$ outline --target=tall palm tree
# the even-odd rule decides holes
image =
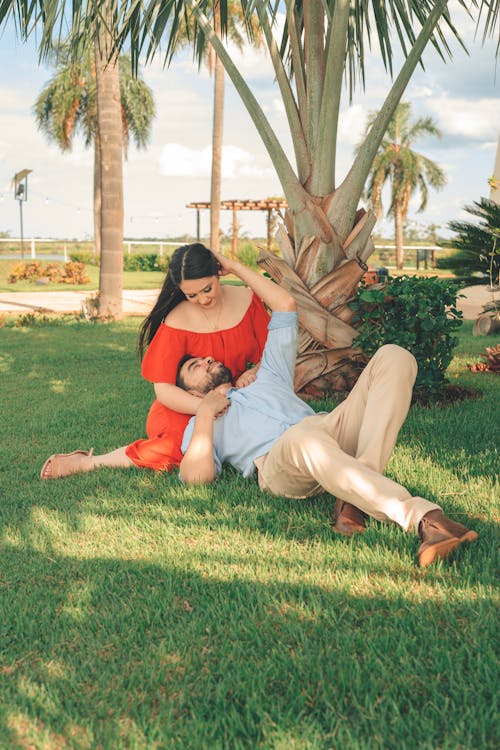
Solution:
[[[287,119],[294,153],[288,154],[253,92],[210,22],[211,0],[183,0],[144,5],[140,0],[129,0],[119,23],[118,45],[129,41],[136,55],[145,47],[151,58],[165,41],[167,56],[176,37],[173,32],[186,12],[192,12],[197,20],[195,44],[201,47],[199,37],[207,38],[213,46],[262,139],[275,168],[288,204],[284,227],[277,233],[284,260],[264,254],[259,263],[277,282],[289,288],[298,302],[300,331],[295,379],[295,390],[317,394],[325,390],[349,388],[356,376],[359,351],[352,345],[358,331],[352,326],[347,301],[354,296],[374,246],[371,234],[377,218],[373,212],[357,208],[387,128],[429,41],[443,53],[451,54],[446,31],[458,37],[447,0],[409,0],[403,4],[385,0],[284,0],[279,3],[262,0],[239,0],[246,12],[256,13],[268,49]],[[399,40],[405,57],[400,70],[394,73],[383,105],[345,177],[338,183],[336,172],[336,156],[344,81],[351,92],[358,80],[364,81],[365,49],[376,38],[386,68],[393,74],[393,35]],[[485,33],[495,34],[500,15],[488,0],[474,0],[474,14],[485,23]],[[282,36],[276,36],[276,14],[283,10],[285,19]],[[228,0],[220,0],[222,33],[227,22]],[[468,8],[466,0],[457,0],[458,4]]]
[[[96,30],[94,38],[94,57],[96,72],[98,154],[101,193],[100,216],[101,258],[99,269],[99,288],[98,307],[100,319],[109,320],[123,318],[122,298],[123,284],[123,226],[124,216],[123,193],[123,130],[121,118],[121,106],[118,53],[113,44],[113,32],[118,0],[104,0],[101,15],[96,15],[93,20]]]
[[[79,132],[83,136],[85,147],[94,146],[94,229],[96,254],[100,254],[101,173],[100,168],[100,143],[97,119],[97,95],[95,54],[93,49],[87,48],[78,60],[74,59],[67,45],[61,45],[54,52],[50,59],[57,71],[41,92],[33,106],[38,128],[64,152],[71,150],[75,135]],[[122,146],[126,158],[130,137],[138,147],[145,148],[150,138],[152,122],[155,114],[155,107],[152,91],[141,78],[132,76],[130,57],[122,54],[119,59],[120,117],[122,128]]]
[[[420,118],[413,122],[410,121],[411,105],[407,102],[401,102],[396,109],[374,159],[366,193],[372,208],[380,217],[383,211],[382,202],[382,194],[385,183],[391,183],[391,202],[387,215],[393,215],[395,224],[396,265],[398,269],[402,269],[404,264],[403,231],[408,212],[411,197],[416,191],[420,191],[421,202],[418,211],[423,211],[428,203],[428,186],[438,189],[446,184],[446,175],[438,165],[412,148],[413,142],[422,136],[429,135],[440,137],[441,133],[432,118]],[[376,113],[368,119],[367,133],[376,118]]]

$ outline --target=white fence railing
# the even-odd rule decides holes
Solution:
[[[57,245],[55,249],[59,251],[58,255],[63,255],[65,263],[68,259],[67,242],[59,240],[36,238],[25,238],[22,240],[19,238],[0,238],[0,258],[6,253],[11,254],[17,258],[19,254],[36,260],[36,244],[52,244]],[[2,244],[11,246],[4,250]]]
[[[25,238],[22,242],[20,238],[0,238],[0,243],[12,246],[4,250],[1,244],[0,245],[0,258],[8,254],[16,258],[20,256],[28,257],[32,259],[47,256],[46,252],[40,253],[36,247],[51,245],[54,247],[49,252],[63,258],[66,263],[69,259],[68,246],[73,247],[77,244],[89,246],[89,252],[93,252],[93,242],[89,240],[58,240],[50,238]],[[124,240],[123,244],[126,249],[127,254],[131,254],[133,246],[154,246],[159,248],[159,255],[163,257],[165,250],[165,246],[170,246],[177,247],[181,243],[164,240],[158,241]]]
[[[22,250],[20,238],[0,238],[0,258],[9,258],[28,257],[32,259],[52,257],[62,258],[67,263],[72,248],[76,245],[83,245],[89,252],[93,252],[93,242],[89,240],[59,240],[48,238],[24,238]],[[402,250],[411,255],[411,259],[417,269],[423,264],[424,268],[435,267],[436,252],[442,250],[438,246],[432,245],[423,246],[409,245],[404,245]],[[158,248],[159,255],[163,257],[166,247],[176,247],[183,243],[164,240],[148,241],[125,239],[124,244],[125,252],[130,255],[134,247],[141,247],[148,246]],[[379,265],[385,265],[391,268],[395,261],[395,246],[388,244],[375,244],[375,250],[378,251]],[[37,250],[41,245],[45,246],[44,251]],[[53,246],[53,249],[46,250],[46,245]],[[405,267],[412,267],[408,261]],[[372,261],[372,265],[376,265],[376,261]],[[11,245],[4,250],[5,245]]]

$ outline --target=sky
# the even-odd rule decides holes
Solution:
[[[425,69],[418,68],[403,98],[412,104],[412,117],[432,116],[442,133],[442,138],[420,138],[414,147],[444,168],[448,179],[445,189],[430,192],[426,211],[418,214],[419,196],[412,199],[408,220],[418,227],[437,225],[445,237],[447,221],[467,217],[462,208],[489,194],[488,179],[492,176],[500,126],[499,65],[495,63],[495,40],[489,39],[483,45],[480,33],[475,39],[475,25],[453,0],[448,4],[469,51],[468,56],[455,40],[450,40],[454,58],[445,62],[428,46],[423,58]],[[17,238],[20,230],[19,207],[10,184],[14,174],[24,168],[33,170],[28,179],[28,199],[23,207],[24,237],[83,239],[92,237],[93,149],[85,149],[82,138],[76,138],[71,153],[62,153],[37,130],[32,109],[37,97],[54,72],[44,64],[39,65],[35,38],[23,43],[16,39],[13,23],[9,20],[0,33],[0,231]],[[157,113],[148,150],[139,150],[131,144],[124,166],[125,237],[173,237],[196,232],[196,211],[185,207],[188,202],[210,200],[210,183],[212,104],[212,81],[206,69],[199,70],[185,51],[166,69],[161,58],[141,69],[144,79],[153,90]],[[284,194],[257,131],[230,81],[226,77],[222,199],[260,199]],[[381,106],[391,84],[376,44],[366,60],[366,90],[357,89],[352,103],[344,92],[337,155],[337,185],[350,167],[355,147],[363,134],[368,114]],[[293,155],[285,115],[267,55],[248,47],[242,53],[232,50],[235,61],[260,103],[289,155]],[[239,212],[240,235],[264,236],[266,229],[264,212]],[[388,237],[393,234],[392,220],[383,218],[375,229]],[[221,212],[221,228],[231,232],[232,212]],[[201,234],[209,234],[208,211],[201,211]]]

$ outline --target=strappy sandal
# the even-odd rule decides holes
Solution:
[[[54,454],[47,459],[42,468],[40,474],[40,479],[54,479],[92,470],[94,468],[93,455],[93,447],[90,451],[76,450],[67,454]],[[49,465],[51,466],[51,473],[44,477],[44,472]]]

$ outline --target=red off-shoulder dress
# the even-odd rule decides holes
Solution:
[[[197,356],[211,356],[225,364],[231,371],[234,380],[247,370],[250,363],[260,362],[266,339],[269,316],[260,298],[253,294],[251,302],[245,314],[239,323],[231,328],[214,332],[200,333],[174,328],[161,324],[148,348],[142,364],[142,376],[153,383],[175,383],[178,361],[187,353]],[[137,466],[169,471],[180,464],[182,454],[180,449],[184,431],[190,416],[176,412],[155,400],[149,412],[146,424],[147,439],[139,439],[127,447],[126,454]]]

